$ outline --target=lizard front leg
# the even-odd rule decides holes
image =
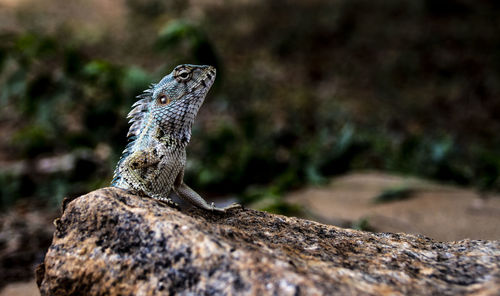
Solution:
[[[241,205],[235,203],[223,208],[216,207],[214,203],[209,204],[196,192],[183,182],[183,173],[182,171],[176,179],[174,190],[177,194],[181,198],[188,201],[192,204],[200,208],[211,211],[224,212],[228,210],[241,207]]]
[[[146,150],[139,150],[134,152],[127,157],[123,165],[125,171],[130,174],[135,184],[140,184],[140,187],[146,187],[147,169],[159,163],[160,159],[154,151],[156,149],[151,148]]]
[[[155,193],[156,189],[154,187],[159,185],[157,181],[158,174],[161,173],[159,168],[162,158],[159,156],[161,152],[157,152],[160,147],[155,147],[144,150],[140,150],[135,152],[128,156],[128,157],[124,164],[124,169],[132,180],[131,184],[135,185],[134,189],[162,202],[166,203],[171,206],[178,208],[178,205],[168,197]]]
[[[196,192],[184,183],[182,185],[174,189],[177,194],[182,198],[188,201],[194,205],[200,208],[211,211],[224,212],[228,210],[241,207],[241,205],[235,203],[223,208],[216,207],[214,203],[209,204]]]

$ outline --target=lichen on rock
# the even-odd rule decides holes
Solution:
[[[195,209],[182,212],[149,198],[136,196],[116,188],[104,188],[79,197],[65,205],[62,217],[56,221],[56,232],[43,264],[37,269],[37,280],[42,295],[258,295],[384,295],[421,294],[456,295],[474,293],[489,295],[497,294],[500,289],[500,242],[467,240],[447,243],[437,242],[422,236],[386,233],[371,233],[325,225],[301,219],[281,216],[247,209],[239,209],[223,214],[210,213]]]

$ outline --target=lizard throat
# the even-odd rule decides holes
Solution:
[[[155,123],[154,126],[158,126],[164,135],[168,135],[169,137],[187,145],[189,143],[191,136],[191,130],[199,109],[203,103],[206,93],[206,92],[196,94],[192,94],[185,98],[175,102],[165,108],[158,108],[154,110],[153,115]]]

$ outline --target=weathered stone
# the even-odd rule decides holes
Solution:
[[[115,188],[104,188],[70,201],[57,224],[52,244],[38,273],[41,295],[160,295],[164,294],[201,295],[397,295],[405,294],[422,295],[498,294],[500,287],[500,242],[467,240],[447,243],[437,242],[422,236],[400,234],[364,232],[324,225],[310,221],[243,209],[224,214],[213,214],[194,209],[183,213],[148,198],[135,196]]]

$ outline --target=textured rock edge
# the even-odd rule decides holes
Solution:
[[[140,215],[159,216],[154,222],[162,225],[154,235],[171,235],[175,229],[180,229],[177,245],[160,248],[165,252],[171,252],[170,257],[181,256],[184,260],[181,269],[195,271],[197,281],[190,281],[188,277],[181,279],[189,282],[179,283],[169,279],[175,277],[176,269],[148,270],[153,274],[166,271],[165,280],[167,284],[165,291],[176,293],[187,293],[229,294],[233,293],[264,294],[280,293],[285,294],[373,294],[400,293],[452,295],[474,293],[495,295],[500,288],[500,245],[498,241],[465,241],[441,243],[422,236],[384,233],[371,233],[339,228],[296,218],[292,218],[244,209],[220,215],[193,209],[184,214],[148,198],[134,196],[115,188],[104,188],[63,203],[63,216],[55,221],[56,231],[44,263],[37,268],[37,281],[43,296],[57,292],[82,291],[96,295],[113,287],[102,284],[103,291],[91,290],[82,278],[65,277],[61,282],[60,273],[53,268],[55,261],[64,265],[61,255],[81,256],[84,263],[94,250],[64,248],[64,240],[73,227],[85,231],[92,221],[107,211],[136,211]],[[101,250],[116,250],[109,245],[121,241],[130,243],[127,238],[110,237],[111,242],[100,246]],[[135,293],[133,284],[141,281],[138,276],[132,277],[130,288],[120,287],[120,292]],[[141,288],[158,293],[159,288],[141,282]],[[98,231],[107,225],[97,225],[93,230]],[[139,254],[131,252],[126,257]],[[206,265],[211,270],[202,270]],[[87,233],[87,238],[95,233]]]

